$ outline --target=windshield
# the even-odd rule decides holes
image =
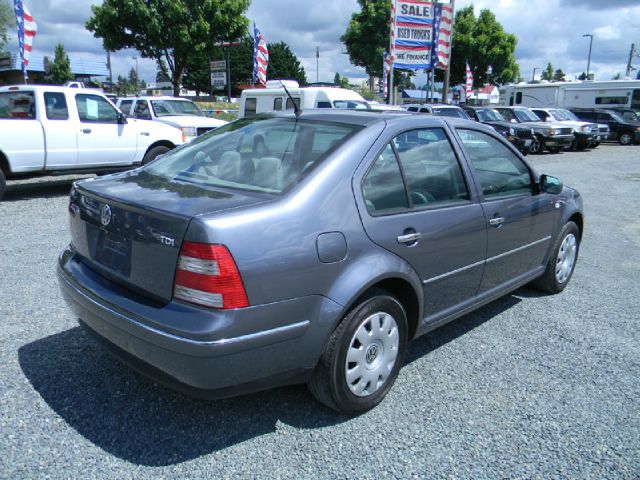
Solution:
[[[151,100],[151,104],[156,117],[190,115],[205,116],[194,103],[188,100]]]
[[[572,112],[568,110],[564,109],[560,109],[555,111],[560,112],[561,112],[565,118],[566,120],[577,121],[581,122],[581,120]]]
[[[143,168],[146,172],[175,181],[206,187],[224,187],[268,193],[280,193],[299,181],[343,142],[362,128],[354,125],[264,116],[256,116],[235,121],[195,140],[187,146],[180,148]]]
[[[458,118],[469,119],[471,118],[461,109],[459,108],[444,108],[432,107],[433,114],[437,116],[442,116]]]
[[[573,119],[565,113],[565,110],[557,109],[551,109],[553,110],[549,110],[549,112],[554,120],[559,121],[569,121]]]
[[[481,122],[492,121],[506,121],[499,112],[493,109],[477,109],[476,112]]]
[[[367,103],[363,101],[355,100],[337,100],[333,102],[334,108],[345,109],[352,109],[361,110],[370,109]]]
[[[521,122],[540,122],[541,120],[539,117],[529,110],[525,109],[514,109],[514,113],[517,119]]]

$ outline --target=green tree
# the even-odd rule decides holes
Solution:
[[[64,47],[62,43],[58,43],[55,48],[54,60],[51,66],[51,79],[53,83],[59,85],[63,84],[67,81],[72,80],[74,77],[71,71],[69,58],[65,51]]]
[[[139,93],[141,85],[140,86],[140,81],[136,69],[132,67],[129,72],[127,80],[128,82],[129,88],[131,91],[131,93],[135,94]]]
[[[337,71],[334,77],[334,84],[337,85],[341,85],[341,78],[339,73]]]
[[[564,81],[566,76],[562,69],[558,69],[554,71],[553,80],[555,81]]]
[[[189,57],[203,51],[216,42],[233,40],[239,38],[246,32],[249,22],[243,14],[249,6],[251,0],[204,0],[200,1],[186,0],[126,0],[104,0],[102,5],[92,5],[92,16],[86,24],[87,29],[103,40],[104,47],[112,51],[128,48],[135,48],[144,57],[166,62],[174,90],[174,95],[178,96],[181,82]]]
[[[519,67],[515,59],[515,50],[517,42],[515,35],[506,32],[490,10],[486,9],[481,10],[479,16],[475,17],[473,4],[456,11],[452,37],[452,52],[450,74],[452,83],[463,83],[466,76],[466,62],[468,62],[474,74],[474,86],[479,87],[485,82],[487,68],[490,64],[493,70],[492,77],[495,82],[502,83],[513,81],[519,78]]]
[[[1,0],[0,3],[0,53],[2,53],[5,46],[8,40],[8,31],[14,19],[13,15],[13,11],[11,7],[8,2]]]
[[[305,71],[297,57],[286,43],[282,42],[268,44],[269,58],[269,62],[267,70],[267,79],[293,79],[302,85],[307,83],[306,75]]]
[[[554,70],[552,65],[549,61],[546,68],[543,71],[541,75],[541,80],[552,81],[554,77]]]

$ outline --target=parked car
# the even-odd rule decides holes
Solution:
[[[619,114],[623,119],[631,121],[640,121],[640,110],[638,109],[617,107],[611,109]]]
[[[59,173],[102,173],[130,168],[149,162],[183,142],[179,131],[166,125],[125,118],[103,94],[93,89],[27,85],[0,87],[0,199],[5,194],[7,178],[47,175]]]
[[[530,149],[530,153],[536,154],[543,153],[544,149],[552,153],[557,153],[564,148],[569,147],[574,139],[573,128],[569,127],[557,122],[551,123],[544,122],[528,108],[520,107],[496,107],[496,110],[507,120],[512,123],[532,128],[534,131],[534,139]]]
[[[521,127],[515,124],[506,121],[498,111],[491,107],[483,106],[465,106],[464,109],[471,119],[490,126],[512,143],[519,151],[525,155],[528,153],[534,138],[534,132],[532,128],[528,127]]]
[[[558,122],[564,124],[573,128],[574,139],[568,149],[582,150],[599,145],[601,140],[598,124],[580,121],[571,111],[557,108],[532,108],[531,110],[541,119],[546,122],[554,123]]]
[[[465,119],[469,120],[470,118],[468,114],[460,107],[455,105],[441,104],[436,103],[434,104],[407,104],[403,105],[404,109],[410,112],[427,113],[437,116],[442,116]]]
[[[574,271],[584,224],[580,194],[549,175],[540,175],[491,127],[460,119],[378,112],[324,110],[239,119],[135,171],[75,183],[69,202],[71,242],[60,256],[57,270],[63,295],[82,325],[117,356],[159,381],[192,394],[211,397],[227,396],[284,384],[306,382],[317,399],[334,409],[351,414],[369,410],[385,397],[403,365],[407,342],[528,283],[555,294],[565,289]]]
[[[144,96],[131,98],[126,97],[118,99],[117,106],[122,112],[137,119],[150,120],[165,123],[179,129],[182,133],[184,142],[188,142],[201,135],[228,123],[227,121],[208,117],[202,112],[194,102],[185,98]]]
[[[625,120],[620,114],[612,110],[598,109],[572,109],[571,111],[579,118],[584,121],[590,121],[608,125],[611,133],[611,137],[616,140],[622,145],[640,144],[640,122],[636,121]]]

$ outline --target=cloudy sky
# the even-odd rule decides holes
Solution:
[[[516,54],[523,78],[530,79],[534,67],[545,67],[548,61],[570,75],[577,75],[586,70],[589,39],[581,36],[586,33],[594,34],[591,69],[599,80],[607,80],[618,72],[624,73],[631,43],[635,41],[640,50],[640,0],[456,0],[456,9],[473,3],[477,14],[481,8],[490,8],[507,31],[516,35],[518,39]],[[358,7],[357,0],[254,0],[247,14],[250,20],[255,21],[268,42],[284,41],[290,45],[305,67],[309,81],[316,80],[316,46],[320,49],[319,69],[318,76],[320,81],[332,81],[336,72],[351,78],[364,77],[364,70],[351,65],[339,38],[345,31],[351,15]],[[91,13],[90,6],[102,1],[88,0],[25,0],[40,28],[34,43],[35,54],[52,56],[55,43],[62,42],[70,56],[98,60],[105,59],[101,41],[85,30],[84,25]],[[136,51],[122,51],[112,56],[114,75],[126,74],[135,64]],[[138,59],[140,76],[148,82],[155,81],[156,66],[152,60]],[[17,35],[8,46],[9,51],[17,51]],[[640,58],[636,58],[634,64],[640,69]]]

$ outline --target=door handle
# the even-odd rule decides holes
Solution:
[[[93,131],[92,130],[88,128],[85,128],[80,131],[85,134],[89,134]]]
[[[411,244],[415,243],[419,240],[421,239],[421,233],[415,232],[414,233],[410,233],[401,235],[397,237],[397,239],[398,243],[405,244]]]
[[[494,227],[499,227],[504,223],[505,219],[504,217],[494,217],[489,220],[489,224]]]

